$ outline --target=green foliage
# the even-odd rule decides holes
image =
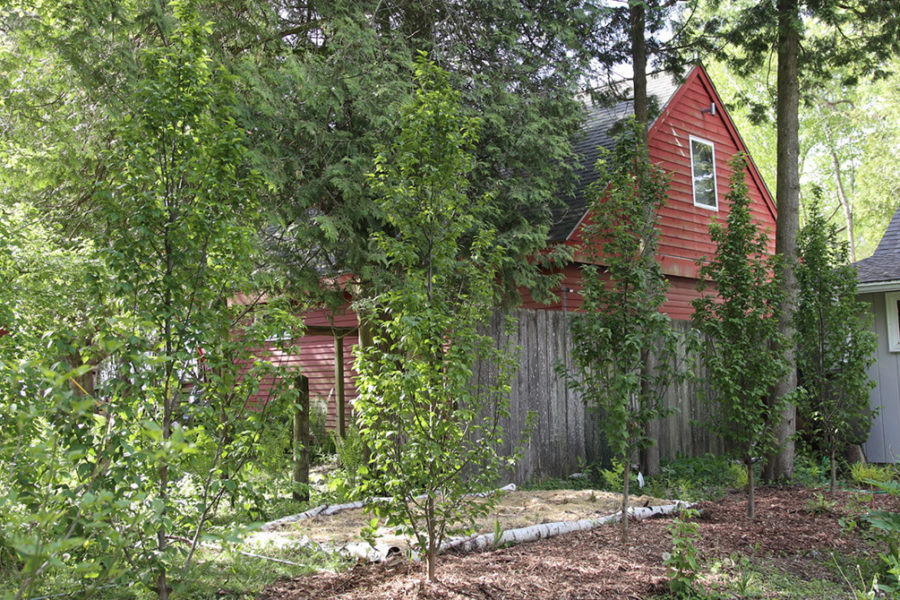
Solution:
[[[793,482],[798,485],[804,487],[820,487],[829,481],[829,461],[827,457],[815,457],[803,454],[799,454],[795,461]]]
[[[749,487],[748,513],[752,518],[754,509],[754,484],[752,466],[756,459],[775,449],[770,427],[772,419],[779,415],[779,403],[771,404],[767,401],[771,388],[783,375],[787,367],[783,354],[785,341],[778,328],[780,306],[782,294],[778,284],[778,263],[769,255],[766,236],[751,220],[746,181],[746,158],[737,154],[729,163],[732,169],[731,188],[726,197],[729,212],[726,228],[714,223],[710,225],[710,236],[717,246],[716,256],[701,266],[701,291],[708,282],[715,286],[717,296],[707,295],[694,301],[694,323],[707,337],[705,356],[709,380],[718,407],[712,427],[728,442],[732,455],[743,463],[748,473]]]
[[[249,486],[242,472],[268,422],[266,408],[247,405],[261,377],[273,375],[274,367],[252,353],[270,331],[293,328],[293,319],[275,301],[255,311],[227,300],[238,290],[252,292],[260,287],[253,276],[260,211],[255,197],[262,181],[244,165],[244,132],[235,119],[232,79],[211,61],[208,50],[211,27],[188,2],[171,2],[159,17],[158,39],[151,35],[133,48],[131,71],[119,75],[115,108],[102,104],[97,110],[107,115],[109,140],[103,151],[103,169],[86,184],[96,226],[85,230],[95,241],[61,244],[61,233],[28,221],[37,210],[20,208],[28,244],[47,243],[47,252],[38,253],[18,244],[15,253],[43,277],[41,294],[14,299],[12,312],[24,318],[15,324],[15,352],[5,352],[0,391],[4,418],[0,423],[1,503],[6,516],[1,530],[6,546],[16,552],[16,594],[35,595],[58,574],[65,574],[90,596],[97,587],[124,580],[155,590],[162,598],[186,584],[197,546],[222,499],[240,501]],[[26,291],[34,286],[27,274],[19,280]]]
[[[728,2],[713,0],[707,3],[708,18],[701,18],[690,24],[698,35],[697,41],[719,60],[726,61],[740,75],[765,71],[772,52],[783,33],[779,24],[779,13],[788,13],[791,28],[796,28],[804,49],[798,58],[798,66],[805,84],[801,93],[811,95],[820,90],[818,85],[836,78],[847,84],[854,84],[862,77],[873,75],[883,76],[888,72],[890,61],[898,49],[896,30],[898,25],[896,12],[880,0],[862,0],[849,4],[835,0],[808,1],[804,0],[785,4],[766,2]],[[765,110],[765,106],[759,106],[757,114]],[[771,97],[762,104],[770,105]]]
[[[867,304],[856,299],[857,280],[856,269],[848,264],[848,245],[837,240],[837,227],[827,224],[818,203],[813,202],[806,225],[801,229],[798,240],[800,259],[796,272],[800,288],[798,309],[795,314],[797,349],[797,362],[806,394],[802,395],[801,407],[820,450],[829,456],[831,468],[831,487],[833,492],[836,484],[836,458],[848,443],[865,442],[872,416],[869,406],[869,391],[875,384],[868,379],[867,370],[874,360],[876,337],[870,326],[871,319]]]
[[[817,492],[813,499],[808,500],[805,507],[806,511],[813,514],[831,514],[834,510],[836,501],[825,498],[821,493]]]
[[[687,501],[700,501],[721,497],[725,491],[741,487],[746,484],[746,472],[742,466],[727,456],[708,454],[700,457],[679,457],[670,461],[661,461],[660,474],[649,481],[648,485],[652,494],[658,497],[676,498]]]
[[[886,483],[899,477],[896,467],[889,465],[881,465],[859,462],[851,465],[850,475],[853,481],[859,485],[868,485],[872,482],[882,483]]]
[[[885,551],[880,554],[884,570],[880,582],[876,585],[877,589],[893,597],[900,596],[900,513],[884,511],[873,511],[868,517],[869,523],[881,533],[881,541],[886,546]],[[877,480],[871,480],[867,482],[884,492],[900,497],[900,483],[896,480],[885,481]]]
[[[479,333],[479,328],[490,319],[496,298],[496,278],[503,249],[496,245],[494,230],[485,224],[486,198],[466,194],[466,176],[474,163],[470,151],[479,122],[462,114],[457,94],[450,89],[445,73],[423,57],[418,63],[416,96],[400,107],[400,134],[377,158],[372,184],[390,228],[373,236],[373,250],[380,257],[379,292],[356,307],[374,329],[373,345],[358,350],[356,364],[359,392],[356,405],[360,433],[370,450],[370,464],[359,467],[361,496],[386,495],[393,501],[371,505],[374,513],[415,538],[418,550],[427,556],[429,580],[434,578],[437,549],[447,536],[471,530],[474,518],[489,512],[491,501],[475,503],[465,495],[494,483],[502,462],[494,450],[503,437],[498,420],[505,410],[510,358],[505,348],[496,348],[491,338]],[[479,389],[473,382],[473,370],[477,360],[486,360],[500,370],[497,384]]]
[[[627,509],[627,486],[631,463],[637,451],[655,442],[646,435],[647,423],[667,414],[662,398],[666,388],[677,376],[678,337],[671,328],[668,316],[658,311],[664,301],[667,283],[656,257],[658,242],[658,212],[666,200],[668,181],[663,171],[650,163],[641,125],[632,120],[617,138],[614,151],[598,161],[600,177],[590,192],[593,222],[586,224],[582,250],[588,261],[582,266],[584,311],[574,316],[572,323],[574,369],[566,373],[569,384],[589,406],[600,410],[603,432],[615,458],[624,466],[623,510]],[[628,521],[623,518],[623,536]],[[651,365],[651,352],[657,359]]]
[[[539,268],[548,255],[529,260],[545,247],[552,203],[570,190],[574,160],[570,141],[584,117],[574,93],[591,66],[596,10],[579,0],[537,4],[525,1],[477,3],[440,1],[424,4],[416,0],[313,0],[301,4],[245,1],[246,11],[212,8],[228,19],[222,50],[239,75],[245,103],[241,110],[254,137],[252,160],[273,188],[269,203],[284,234],[272,238],[274,253],[293,280],[318,281],[323,271],[337,275],[353,272],[365,285],[371,263],[369,237],[386,226],[366,177],[382,144],[398,135],[394,101],[413,95],[414,58],[420,50],[445,67],[451,87],[459,91],[461,105],[481,117],[480,144],[469,149],[474,159],[466,182],[474,196],[490,195],[491,210],[485,217],[508,252],[501,258],[500,274],[508,299],[517,300],[517,285],[537,286],[535,294],[546,297],[554,279],[542,277]]]
[[[347,428],[343,439],[332,431],[332,436],[340,466],[340,471],[330,474],[329,481],[329,488],[336,496],[337,501],[345,501],[354,500],[360,481],[360,468],[365,472],[365,442],[361,436],[356,422],[354,420]]]
[[[675,598],[684,600],[706,598],[708,594],[699,586],[698,579],[700,568],[700,558],[696,545],[699,540],[699,524],[691,520],[699,517],[699,510],[687,508],[680,511],[677,517],[668,528],[672,542],[672,551],[664,559],[664,565],[668,568],[669,576],[668,586],[671,593]]]
[[[614,461],[610,469],[598,469],[598,473],[603,483],[603,489],[616,492],[622,492],[624,488],[623,475],[624,477],[624,464],[619,461]]]

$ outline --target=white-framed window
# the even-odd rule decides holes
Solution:
[[[890,292],[885,294],[888,350],[891,352],[900,352],[900,292]]]
[[[695,206],[712,210],[717,210],[717,192],[715,166],[715,150],[712,142],[690,135],[691,172],[692,176],[693,200]]]

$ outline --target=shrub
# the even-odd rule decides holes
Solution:
[[[884,511],[874,511],[867,518],[872,527],[881,532],[881,538],[886,547],[884,552],[879,555],[882,561],[884,569],[880,582],[876,587],[892,598],[900,597],[900,513]],[[866,482],[880,490],[895,496],[900,496],[900,484],[895,480],[877,480],[873,479]],[[897,471],[892,467],[886,467],[885,470],[890,470],[894,476]]]

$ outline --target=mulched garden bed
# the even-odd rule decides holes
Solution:
[[[666,569],[663,565],[663,553],[670,551],[669,517],[633,523],[629,545],[621,545],[618,526],[605,526],[592,531],[566,535],[509,548],[473,554],[443,556],[438,565],[439,584],[422,584],[424,566],[399,559],[385,564],[361,565],[337,574],[325,573],[277,582],[265,591],[260,600],[350,600],[401,599],[460,600],[473,598],[490,600],[533,599],[642,599],[666,591]],[[888,496],[838,492],[835,510],[812,511],[817,492],[798,488],[762,488],[757,495],[757,518],[751,522],[746,518],[746,497],[735,491],[720,501],[699,503],[701,540],[697,545],[702,559],[726,558],[736,553],[752,558],[773,557],[781,568],[807,580],[831,576],[829,570],[821,564],[823,555],[833,550],[846,554],[868,551],[865,542],[855,533],[846,533],[839,522],[842,517],[853,517],[874,507],[900,511],[900,500]]]

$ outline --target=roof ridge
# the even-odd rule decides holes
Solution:
[[[886,253],[892,253],[890,254],[900,253],[900,206],[898,206],[887,227],[873,255],[880,255]]]
[[[633,95],[629,98],[619,98],[607,103],[595,103],[584,105],[585,115],[585,123],[577,138],[573,142],[573,149],[581,161],[581,165],[575,172],[577,186],[574,194],[553,211],[553,221],[549,234],[549,241],[556,242],[566,240],[578,225],[588,209],[585,192],[591,182],[598,177],[593,167],[599,154],[598,147],[612,149],[614,141],[611,129],[620,121],[633,113]],[[651,125],[657,120],[686,79],[684,76],[677,77],[663,70],[654,73],[652,77],[648,76],[648,96],[659,111],[651,121]]]

